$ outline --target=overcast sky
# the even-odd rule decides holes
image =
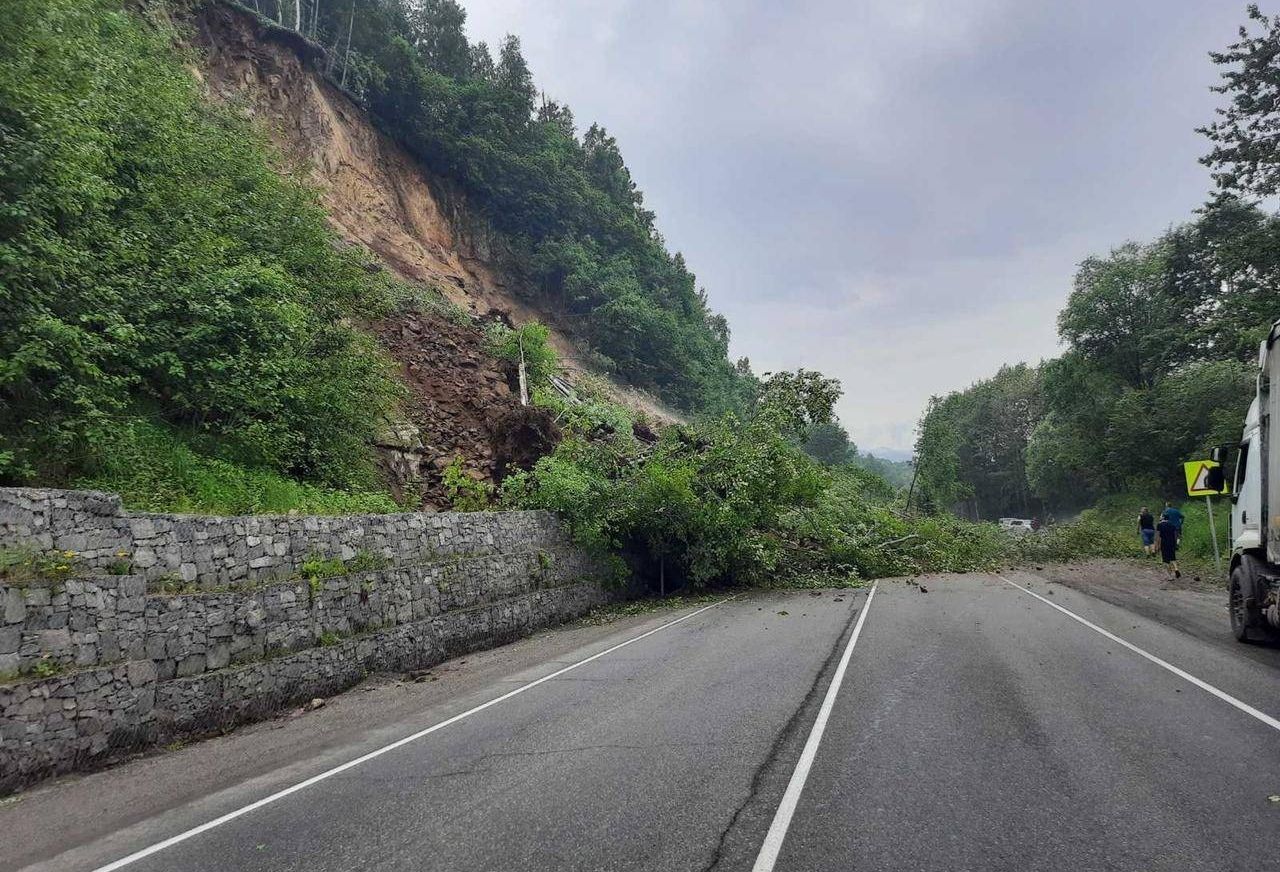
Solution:
[[[757,372],[804,366],[838,376],[846,388],[839,415],[859,447],[907,448],[928,396],[964,387],[1008,362],[1035,361],[1058,353],[1054,323],[1079,260],[1131,238],[1146,239],[1189,217],[1211,188],[1207,172],[1196,160],[1206,146],[1193,129],[1209,120],[1219,98],[1207,91],[1218,75],[1205,53],[1229,44],[1245,17],[1243,0],[856,0],[673,2],[664,0],[466,0],[470,37],[496,45],[507,32],[519,35],[536,80],[548,96],[571,105],[581,129],[597,120],[614,135],[671,249],[681,251],[733,331],[732,355],[749,357]]]

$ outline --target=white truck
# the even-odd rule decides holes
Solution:
[[[1234,476],[1230,532],[1233,545],[1228,585],[1230,623],[1235,638],[1243,643],[1280,638],[1280,323],[1278,319],[1260,347],[1256,395],[1247,413]],[[1223,473],[1220,467],[1210,472],[1209,487],[1221,491]],[[1220,448],[1214,451],[1213,459],[1222,461],[1228,451]]]

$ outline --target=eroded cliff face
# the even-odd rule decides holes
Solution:
[[[432,174],[375,126],[363,110],[321,75],[322,52],[300,38],[263,27],[255,18],[224,3],[203,4],[187,23],[196,52],[198,75],[211,98],[238,108],[269,137],[285,159],[284,171],[302,174],[316,190],[334,228],[347,241],[367,248],[387,267],[408,280],[434,287],[478,319],[497,318],[516,323],[538,318],[551,326],[551,341],[570,373],[583,371],[573,342],[520,296],[522,281],[501,240],[454,182]],[[410,395],[404,420],[389,422],[379,455],[395,491],[420,494],[427,508],[446,505],[440,472],[458,455],[472,478],[493,481],[512,459],[511,434],[503,429],[518,404],[510,375],[483,352],[483,334],[479,326],[456,323],[433,313],[400,314],[372,327],[399,365]],[[659,421],[679,419],[643,392],[615,386],[614,397]]]
[[[284,155],[315,185],[335,229],[347,240],[363,245],[405,278],[436,287],[454,301],[479,314],[498,308],[521,320],[536,315],[516,298],[503,247],[452,182],[426,173],[410,155],[375,128],[366,114],[304,61],[297,48],[262,30],[252,18],[220,3],[203,5],[193,20],[193,36],[201,58],[199,73],[212,97],[239,107],[267,132]]]

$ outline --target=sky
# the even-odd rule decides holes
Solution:
[[[1231,43],[1245,18],[1244,0],[706,0],[466,0],[469,37],[496,45],[507,32],[517,34],[540,89],[573,109],[580,130],[597,120],[615,137],[670,249],[681,251],[732,330],[731,355],[748,357],[757,373],[804,366],[842,379],[845,391],[837,412],[859,447],[907,449],[927,400],[993,374],[1002,363],[1035,362],[1060,353],[1055,322],[1080,260],[1131,239],[1146,240],[1191,217],[1212,188],[1208,171],[1197,162],[1207,143],[1194,129],[1210,121],[1222,98],[1208,91],[1219,75],[1206,53]]]

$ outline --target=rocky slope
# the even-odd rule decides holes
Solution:
[[[549,321],[519,297],[521,279],[512,267],[503,245],[455,184],[426,170],[390,138],[381,133],[355,102],[321,75],[322,51],[291,34],[265,27],[247,13],[221,2],[201,5],[188,24],[199,76],[212,98],[237,107],[270,137],[287,161],[285,171],[303,174],[314,185],[335,229],[347,241],[364,246],[402,277],[434,288],[477,319],[497,317],[517,324],[534,318]],[[501,446],[511,440],[494,429],[517,405],[507,376],[481,352],[480,328],[427,312],[398,315],[374,328],[400,365],[411,394],[406,420],[389,426],[382,454],[396,489],[420,491],[429,507],[442,505],[439,472],[456,456],[462,456],[472,477],[492,480],[504,461]],[[619,387],[618,399],[661,420],[676,417],[645,395]],[[551,340],[570,372],[583,370],[571,340],[553,328]]]

